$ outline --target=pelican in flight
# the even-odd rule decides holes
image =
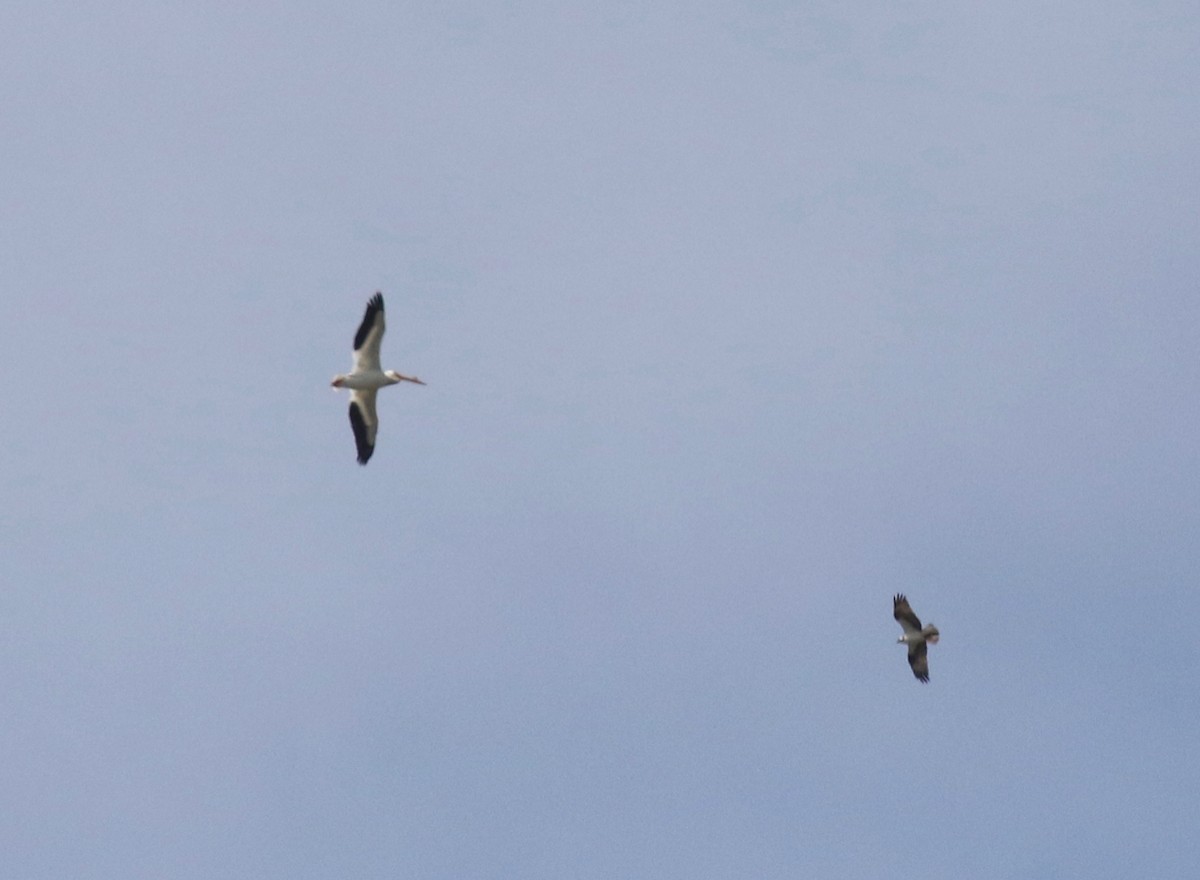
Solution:
[[[354,338],[354,366],[350,374],[338,374],[331,382],[332,387],[350,389],[349,417],[357,448],[357,462],[365,466],[373,454],[378,426],[376,399],[378,389],[405,381],[421,385],[426,384],[416,377],[403,375],[393,370],[382,371],[380,364],[380,346],[385,330],[384,300],[378,291],[368,302],[363,319]]]
[[[925,684],[929,681],[927,650],[928,644],[936,644],[939,638],[939,630],[932,624],[922,627],[921,621],[914,612],[903,594],[897,594],[894,598],[894,617],[900,624],[904,631],[903,635],[898,639],[898,643],[906,643],[908,651],[908,662],[916,678]]]

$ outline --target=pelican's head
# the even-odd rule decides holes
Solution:
[[[394,383],[398,383],[402,381],[408,381],[416,384],[423,385],[427,384],[418,378],[408,376],[401,374],[394,370],[388,370],[383,374]]]
[[[336,388],[342,388],[346,377],[342,373],[333,378],[331,383],[331,387]]]

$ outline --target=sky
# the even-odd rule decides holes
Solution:
[[[0,853],[11,878],[522,878],[945,878],[1182,876],[1199,862],[1199,619],[1200,13],[1193,2],[665,2],[14,3],[0,7],[0,279],[0,357],[6,378],[0,427]],[[358,467],[343,394],[331,390],[370,294],[387,298],[384,365],[427,381],[381,391],[376,455]],[[890,609],[897,591],[942,632],[926,686],[912,678]]]

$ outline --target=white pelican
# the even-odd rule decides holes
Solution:
[[[357,448],[357,462],[365,466],[373,454],[378,426],[376,407],[376,395],[379,388],[405,381],[425,385],[420,379],[400,374],[394,370],[382,371],[380,364],[380,347],[385,328],[384,301],[381,293],[377,292],[368,302],[362,322],[354,338],[354,366],[350,374],[339,374],[332,379],[331,387],[351,389],[349,415]]]
[[[932,624],[922,627],[921,620],[915,615],[903,593],[894,596],[894,617],[900,624],[905,632],[897,642],[907,644],[909,664],[916,678],[926,684],[929,680],[927,645],[937,643],[939,636],[939,630]]]

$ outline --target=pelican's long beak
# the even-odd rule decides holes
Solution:
[[[421,385],[427,385],[423,381],[415,377],[401,376],[402,379]]]

